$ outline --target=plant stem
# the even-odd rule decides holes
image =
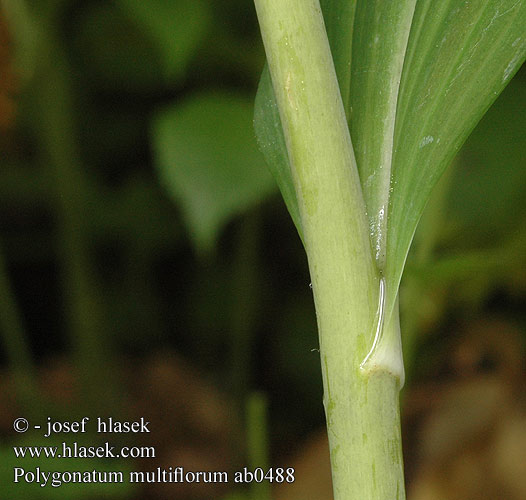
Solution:
[[[229,324],[232,339],[230,356],[229,387],[234,402],[241,415],[248,406],[247,418],[255,414],[249,410],[254,407],[254,401],[261,399],[262,395],[250,395],[249,390],[251,386],[251,362],[254,351],[255,331],[260,293],[260,277],[258,271],[258,250],[260,242],[260,214],[254,211],[245,215],[240,225],[231,271],[231,298]],[[243,456],[239,454],[243,447],[246,436],[242,433],[234,433],[232,441],[232,447],[233,455],[242,462]],[[247,429],[251,430],[262,422],[253,423],[247,421]]]
[[[7,265],[1,251],[0,253],[0,329],[4,347],[14,381],[18,398],[24,411],[36,414],[41,405],[36,380],[36,375],[30,348],[20,312],[18,308],[8,275]]]
[[[382,323],[377,316],[380,280],[372,255],[365,206],[340,93],[318,0],[255,0],[260,25],[287,146],[299,207],[317,314],[324,389],[324,402],[328,429],[335,500],[399,500],[405,498],[401,449],[398,397],[402,372],[399,347],[386,344],[386,340],[399,339],[397,314],[385,319],[377,349],[382,355],[368,354],[375,338],[376,325]],[[362,369],[361,364],[367,356],[369,361]]]
[[[267,401],[265,395],[259,392],[252,392],[247,400],[246,407],[246,418],[247,438],[248,464],[251,471],[261,468],[265,473],[269,470],[268,444]],[[270,482],[266,481],[261,482],[253,481],[251,484],[251,500],[271,500]]]
[[[73,87],[66,55],[55,28],[57,24],[51,17],[42,22],[40,44],[40,61],[32,86],[35,114],[38,118],[36,132],[42,159],[51,170],[57,195],[56,200],[57,219],[65,297],[65,317],[69,331],[74,363],[77,371],[82,398],[88,408],[104,408],[111,405],[113,411],[118,406],[115,375],[111,370],[103,320],[104,310],[97,286],[95,269],[89,254],[89,237],[87,221],[90,215],[90,207],[87,201],[88,181],[77,147],[75,132],[75,122],[73,114]]]
[[[230,307],[230,331],[233,339],[231,356],[230,387],[240,412],[244,408],[251,383],[250,376],[250,370],[254,341],[254,333],[257,316],[257,307],[259,296],[258,251],[260,240],[260,217],[256,211],[245,215],[241,222],[231,275],[232,275],[232,303]]]

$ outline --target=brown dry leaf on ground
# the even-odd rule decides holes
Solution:
[[[515,327],[503,321],[485,320],[473,324],[463,332],[447,351],[451,357],[450,370],[457,375],[454,380],[416,387],[407,393],[405,408],[405,428],[409,430],[408,447],[408,467],[410,471],[408,485],[408,500],[492,500],[496,499],[519,500],[526,499],[526,418],[523,352],[521,344],[522,333]]]

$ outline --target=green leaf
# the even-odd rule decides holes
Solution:
[[[249,100],[241,96],[221,93],[209,93],[194,96],[183,103],[162,110],[155,118],[153,128],[153,142],[161,180],[172,196],[180,205],[195,245],[201,251],[210,251],[222,227],[234,216],[241,213],[265,199],[275,191],[275,183],[265,167],[264,160],[257,147],[252,127],[253,107]]]
[[[210,5],[202,0],[151,0],[147,2],[140,0],[117,0],[122,8],[137,24],[155,45],[161,58],[165,72],[165,76],[171,80],[180,78],[184,73],[188,64],[196,49],[202,41],[207,32],[211,19]]]
[[[322,8],[324,16],[328,38],[338,79],[344,107],[347,113],[350,97],[351,67],[353,44],[353,32],[352,27],[355,21],[355,16],[358,0],[320,0],[320,4]]]
[[[398,287],[406,256],[418,221],[433,187],[471,131],[526,58],[526,2],[519,0],[480,0],[471,2],[419,0],[417,4],[413,21],[400,89],[394,144],[392,191],[388,227],[387,258],[388,265],[387,276],[392,287]]]
[[[88,80],[90,84],[107,89],[122,89],[128,92],[149,91],[163,86],[162,69],[161,59],[150,39],[143,33],[141,29],[112,3],[94,3],[86,6],[79,17],[78,26],[73,35],[72,46],[83,66],[83,71],[88,74]]]
[[[254,126],[259,147],[265,157],[268,166],[277,183],[290,214],[301,238],[303,239],[299,210],[292,178],[287,151],[277,104],[273,93],[270,75],[267,66],[263,72],[256,97],[255,103]]]
[[[389,201],[392,176],[393,140],[400,81],[416,0],[399,0],[395,2],[386,2],[382,0],[358,1],[354,27],[349,112],[351,138],[361,179],[362,189],[369,217],[370,231],[375,258],[381,272],[385,271],[386,264],[387,226],[389,214]]]
[[[408,250],[419,219],[433,187],[470,132],[522,63],[526,55],[526,3],[522,0],[478,0],[473,2],[417,0],[390,2],[376,0],[336,1],[321,2],[350,129],[371,229],[372,246],[379,269],[387,278],[388,310],[393,307]],[[256,104],[256,131],[264,153],[278,182],[296,225],[300,224],[279,116],[270,81],[265,71],[260,83]]]

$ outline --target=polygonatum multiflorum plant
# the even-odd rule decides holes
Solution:
[[[308,259],[318,322],[326,414],[335,500],[399,500],[405,498],[400,432],[398,394],[404,379],[398,311],[398,291],[406,257],[419,219],[435,184],[480,118],[523,62],[526,54],[526,0],[255,0],[267,61],[256,98],[255,125],[257,137],[304,244]]]

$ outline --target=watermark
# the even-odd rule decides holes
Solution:
[[[86,468],[86,459],[156,459],[156,450],[154,446],[117,446],[107,441],[94,446],[81,441],[64,441],[59,444],[12,446],[15,459],[21,461],[13,469],[13,482],[31,484],[43,488],[47,487],[58,488],[65,484],[118,483],[126,482],[139,484],[160,483],[224,483],[243,484],[268,482],[273,483],[291,483],[295,481],[295,471],[293,467],[260,468],[250,469],[246,467],[236,471],[204,471],[188,470],[179,465],[164,467],[153,467],[149,470],[98,470],[94,468],[80,471],[81,465]],[[110,417],[104,418],[100,417],[94,418],[85,416],[79,420],[61,421],[48,417],[44,423],[30,423],[26,418],[20,417],[14,420],[13,429],[18,433],[24,433],[31,429],[41,432],[43,438],[48,439],[52,437],[79,438],[81,434],[86,434],[85,438],[94,438],[98,435],[137,434],[148,434],[152,431],[150,422],[143,418],[133,421],[121,421]],[[52,464],[56,464],[55,459],[66,459],[71,460],[84,459],[79,465],[79,470],[53,470]],[[38,466],[28,466],[28,459],[38,460]],[[50,468],[43,466],[49,460]]]

